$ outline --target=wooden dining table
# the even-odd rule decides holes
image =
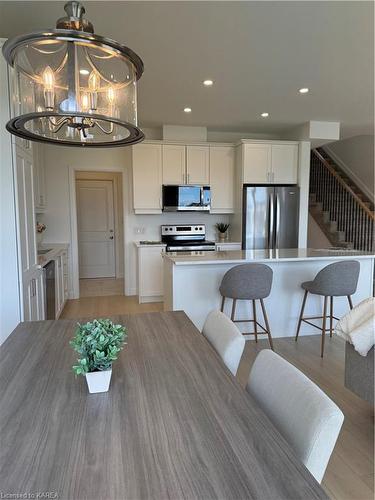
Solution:
[[[259,499],[266,500],[289,499],[327,499],[326,494],[256,403],[226,368],[217,354],[184,313],[179,311],[118,316],[110,319],[127,327],[128,335],[127,344],[114,364],[109,393],[89,394],[84,377],[76,377],[71,370],[77,356],[69,345],[76,327],[76,321],[66,320],[21,323],[2,346],[0,362],[0,492],[3,499],[8,494],[45,494],[38,498],[131,500],[146,499]]]

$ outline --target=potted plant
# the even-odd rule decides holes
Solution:
[[[79,353],[78,364],[73,366],[73,370],[76,375],[85,375],[88,387],[90,393],[108,392],[112,371],[112,365],[123,346],[127,337],[126,329],[121,325],[115,324],[108,319],[96,319],[83,325],[79,324],[74,337],[70,343],[74,350]]]
[[[46,225],[42,223],[38,222],[37,222],[36,226],[37,238],[37,244],[39,245],[42,243],[43,239],[43,234],[46,229]]]
[[[217,231],[218,229],[219,239],[221,241],[223,241],[227,239],[227,232],[230,225],[231,224],[225,223],[220,223],[222,222],[215,224]]]

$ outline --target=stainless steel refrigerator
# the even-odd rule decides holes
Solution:
[[[243,193],[243,222],[242,249],[265,249],[298,248],[299,201],[299,186],[261,186],[245,185]]]

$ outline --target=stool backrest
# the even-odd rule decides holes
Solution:
[[[314,283],[314,288],[323,292],[323,295],[330,296],[346,296],[354,294],[357,288],[360,269],[360,265],[358,261],[352,260],[342,261],[333,263],[325,267],[320,271],[318,273],[313,281]]]
[[[270,294],[273,276],[273,272],[271,268],[264,264],[242,264],[234,267],[227,271],[223,278],[219,289],[222,296],[230,298],[251,300],[265,298]]]
[[[318,482],[321,482],[329,460],[337,439],[345,416],[336,405],[322,390],[295,367],[274,352],[267,349],[259,353],[252,367],[246,389],[256,401],[286,440],[292,447],[301,460]]]
[[[233,375],[236,375],[237,371],[245,345],[245,339],[236,326],[228,317],[219,311],[213,311],[208,315],[202,330],[202,333],[216,350],[229,370],[231,371]]]

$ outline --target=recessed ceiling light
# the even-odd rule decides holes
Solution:
[[[269,113],[268,112],[264,112],[260,115],[265,118],[265,117],[269,117]]]
[[[191,111],[191,108],[187,107],[185,109],[184,107],[184,112],[187,113],[191,113],[192,109]]]
[[[80,72],[80,74],[84,75],[88,75],[89,73],[90,72],[86,69],[81,69]]]
[[[309,92],[309,88],[300,88],[299,91],[301,94],[304,94]]]
[[[203,84],[206,86],[211,86],[213,85],[213,81],[209,79],[205,80],[204,79]]]

